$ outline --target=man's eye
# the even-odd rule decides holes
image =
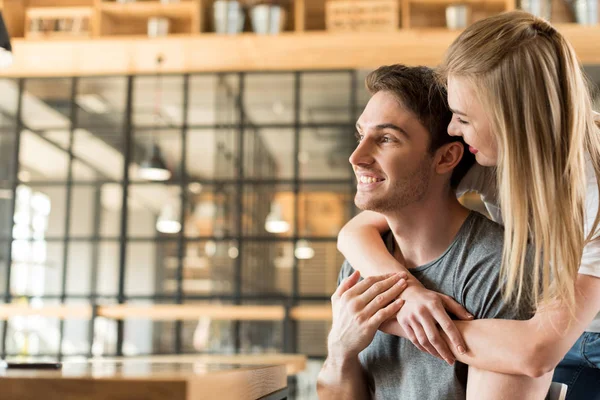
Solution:
[[[356,141],[360,143],[362,141],[363,137],[364,136],[358,133],[355,134]]]
[[[391,139],[389,137],[385,136],[381,138],[381,142],[384,143],[391,143]]]

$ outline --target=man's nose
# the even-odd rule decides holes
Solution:
[[[353,166],[366,165],[373,163],[372,146],[367,139],[361,140],[356,148],[349,158],[349,161]]]

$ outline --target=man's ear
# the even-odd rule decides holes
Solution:
[[[464,150],[463,143],[456,141],[444,145],[439,148],[436,152],[436,160],[435,167],[436,173],[441,174],[451,173],[463,157]]]

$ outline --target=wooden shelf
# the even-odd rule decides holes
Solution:
[[[486,5],[490,4],[497,5],[505,5],[514,4],[514,1],[510,0],[458,0],[460,1],[454,0],[403,0],[410,3],[421,4],[449,5],[459,4],[482,5]]]
[[[172,3],[164,4],[157,2],[143,1],[145,2],[126,3],[124,4],[112,2],[104,2],[100,3],[100,10],[103,14],[118,18],[136,18],[145,19],[153,17],[163,17],[175,19],[191,19],[198,10],[198,3],[190,1],[184,1],[177,3]]]
[[[14,64],[10,67],[0,71],[0,77],[33,77],[119,75],[155,73],[157,54],[164,57],[163,69],[164,73],[188,73],[201,72],[252,71],[328,70],[339,69],[370,69],[389,64],[400,63],[411,65],[438,65],[445,51],[460,32],[450,31],[440,28],[403,30],[387,33],[342,33],[334,34],[323,32],[288,33],[277,36],[259,36],[252,34],[229,36],[210,34],[185,35],[155,39],[147,39],[126,37],[95,39],[89,40],[41,41],[17,39],[13,40]],[[555,25],[573,45],[580,61],[585,64],[600,64],[600,53],[597,48],[600,41],[600,26],[582,26],[574,24],[559,24]]]
[[[27,8],[27,16],[30,18],[58,18],[81,17],[92,17],[94,13],[94,7],[35,7],[33,8]]]
[[[285,309],[281,306],[245,306],[223,305],[171,305],[154,305],[150,306],[134,305],[117,305],[100,307],[98,311],[99,316],[115,319],[146,319],[166,321],[175,320],[197,320],[201,317],[209,317],[216,320],[230,320],[277,321],[282,320],[285,316]]]
[[[89,319],[92,315],[92,308],[88,305],[64,305],[46,306],[35,308],[28,305],[16,304],[0,304],[0,320],[6,320],[13,317],[20,317],[35,316],[50,317],[62,319]]]

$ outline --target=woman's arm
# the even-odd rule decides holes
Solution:
[[[555,304],[538,311],[532,319],[525,321],[499,320],[481,320],[466,322],[457,321],[456,324],[466,341],[469,349],[465,354],[454,353],[459,361],[479,368],[504,373],[522,374],[534,377],[539,377],[555,368],[600,310],[600,278],[579,274],[576,283],[576,304],[574,319],[571,319],[571,313],[565,304]]]
[[[341,230],[338,235],[337,247],[353,267],[354,269],[359,271],[363,277],[400,272],[408,272],[408,270],[395,259],[388,251],[381,237],[383,233],[389,230],[388,222],[383,215],[372,211],[363,211],[349,221]]]
[[[338,249],[346,258],[355,270],[359,271],[363,277],[397,272],[401,271],[407,273],[407,288],[401,296],[405,303],[405,311],[399,316],[399,320],[411,334],[410,340],[418,347],[452,364],[454,360],[452,352],[438,331],[437,326],[442,326],[451,344],[457,350],[466,346],[462,337],[448,315],[448,311],[460,318],[469,320],[473,317],[458,303],[450,297],[425,289],[419,281],[411,275],[409,271],[393,257],[387,249],[380,235],[389,230],[387,220],[380,214],[370,211],[363,211],[344,226],[338,235]]]
[[[555,304],[537,312],[532,319],[523,321],[495,319],[485,319],[466,322],[456,321],[454,322],[467,344],[469,350],[465,353],[460,353],[450,345],[457,360],[477,368],[501,373],[525,375],[532,377],[539,377],[554,369],[600,310],[600,278],[579,274],[576,284],[577,289],[575,319],[570,321],[571,315],[567,306]],[[386,333],[411,339],[397,321],[389,320],[379,328]],[[445,341],[450,344],[448,336],[442,331]]]

